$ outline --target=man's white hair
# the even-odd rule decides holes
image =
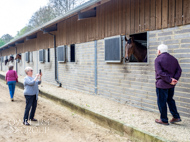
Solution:
[[[159,49],[161,53],[168,52],[168,46],[164,44],[160,44],[158,47],[158,51]]]
[[[28,71],[33,70],[31,67],[26,67],[25,70],[26,76],[28,72]]]

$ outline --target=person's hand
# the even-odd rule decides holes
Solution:
[[[40,77],[42,77],[42,73],[41,72]]]
[[[41,75],[37,74],[36,73],[36,77],[39,77]]]
[[[176,85],[178,82],[176,79],[172,78],[171,77],[172,80],[170,84],[172,85]]]

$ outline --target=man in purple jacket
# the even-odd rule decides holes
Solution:
[[[167,103],[169,107],[169,109],[173,117],[171,121],[170,119],[170,123],[180,122],[182,120],[181,119],[178,112],[176,106],[174,98],[173,100],[175,85],[177,84],[182,72],[181,68],[176,58],[169,54],[168,51],[168,46],[163,44],[162,44],[158,46],[158,50],[157,53],[158,55],[156,59],[155,58],[155,63],[156,81],[156,85],[157,101],[159,110],[161,114],[160,119],[156,119],[155,122],[161,124],[165,125],[169,125],[167,115]]]

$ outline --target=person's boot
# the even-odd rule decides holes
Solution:
[[[170,123],[174,124],[174,123],[183,121],[180,119],[182,118],[172,118],[170,121]]]
[[[165,125],[169,125],[169,123],[166,123],[159,119],[156,119],[155,122],[159,124]]]

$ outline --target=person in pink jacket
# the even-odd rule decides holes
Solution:
[[[18,77],[17,72],[13,70],[14,66],[13,65],[9,65],[9,71],[7,71],[5,79],[9,88],[9,90],[11,101],[14,101],[14,96],[16,81],[17,83]]]

